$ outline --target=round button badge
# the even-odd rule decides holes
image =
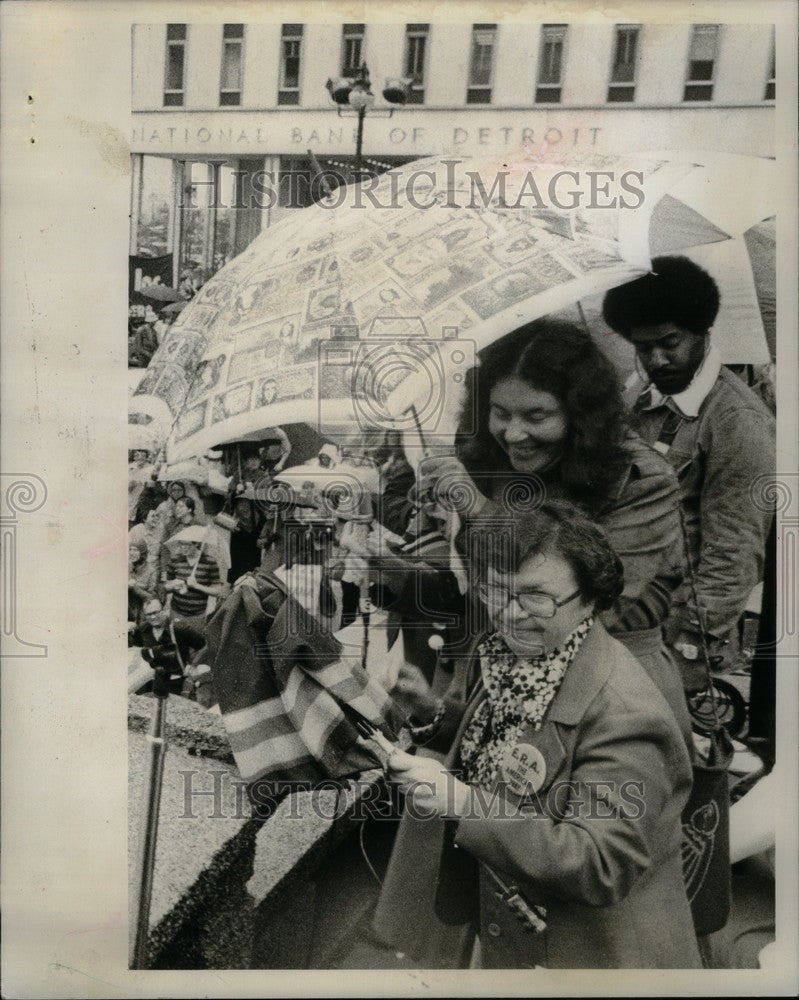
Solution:
[[[509,790],[515,795],[522,796],[536,792],[540,789],[546,779],[546,764],[540,749],[528,743],[518,743],[506,748],[501,761],[500,770]]]

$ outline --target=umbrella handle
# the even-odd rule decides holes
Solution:
[[[192,569],[192,573],[196,572],[207,544],[212,525],[209,525],[201,543],[197,558]]]
[[[581,301],[578,299],[577,303],[577,308],[584,328],[586,333],[590,335],[590,330]]]
[[[239,482],[243,484],[243,477],[240,450],[240,446],[237,442],[236,447],[237,456],[238,472],[238,478]]]
[[[423,454],[425,458],[430,457],[430,452],[419,417],[415,404],[411,404],[408,411],[411,413],[416,429],[420,439]]]

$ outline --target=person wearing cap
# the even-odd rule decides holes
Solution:
[[[688,258],[663,256],[653,259],[652,272],[606,293],[603,305],[604,320],[633,345],[644,376],[631,385],[628,398],[637,432],[667,458],[679,477],[687,559],[684,583],[673,599],[673,610],[665,628],[666,639],[678,661],[687,692],[703,688],[701,613],[713,669],[722,672],[741,665],[740,622],[753,588],[762,578],[766,542],[774,511],[762,499],[762,484],[775,474],[775,420],[764,404],[738,377],[724,367],[711,333],[720,305],[719,289],[711,276]],[[692,572],[700,609],[693,601],[690,568]]]

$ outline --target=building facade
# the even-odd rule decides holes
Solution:
[[[648,149],[701,149],[774,156],[775,32],[772,24],[546,24],[508,20],[502,23],[238,24],[141,24],[133,27],[131,148],[133,155],[130,253],[147,257],[171,254],[175,284],[189,270],[206,279],[281,215],[312,200],[309,181],[316,167],[349,175],[355,148],[355,114],[334,104],[325,85],[329,77],[352,76],[364,61],[369,65],[375,101],[363,125],[364,168],[376,172],[426,155],[564,148],[612,153]],[[395,110],[382,99],[383,82],[391,77],[409,80],[408,103]],[[254,199],[254,177],[263,179]]]

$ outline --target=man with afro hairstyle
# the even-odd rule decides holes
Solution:
[[[687,565],[682,589],[675,594],[674,608],[665,628],[667,642],[680,667],[688,693],[704,687],[698,613],[702,616],[709,642],[712,668],[719,673],[741,665],[740,622],[752,589],[762,579],[765,545],[773,513],[763,501],[763,477],[775,475],[775,420],[764,404],[743,382],[723,366],[710,334],[719,309],[719,291],[712,277],[686,257],[655,257],[650,273],[606,293],[602,311],[607,324],[633,344],[646,377],[644,388],[630,399],[635,429],[670,461],[679,478],[686,535],[686,556],[693,568],[699,608],[694,605]]]

